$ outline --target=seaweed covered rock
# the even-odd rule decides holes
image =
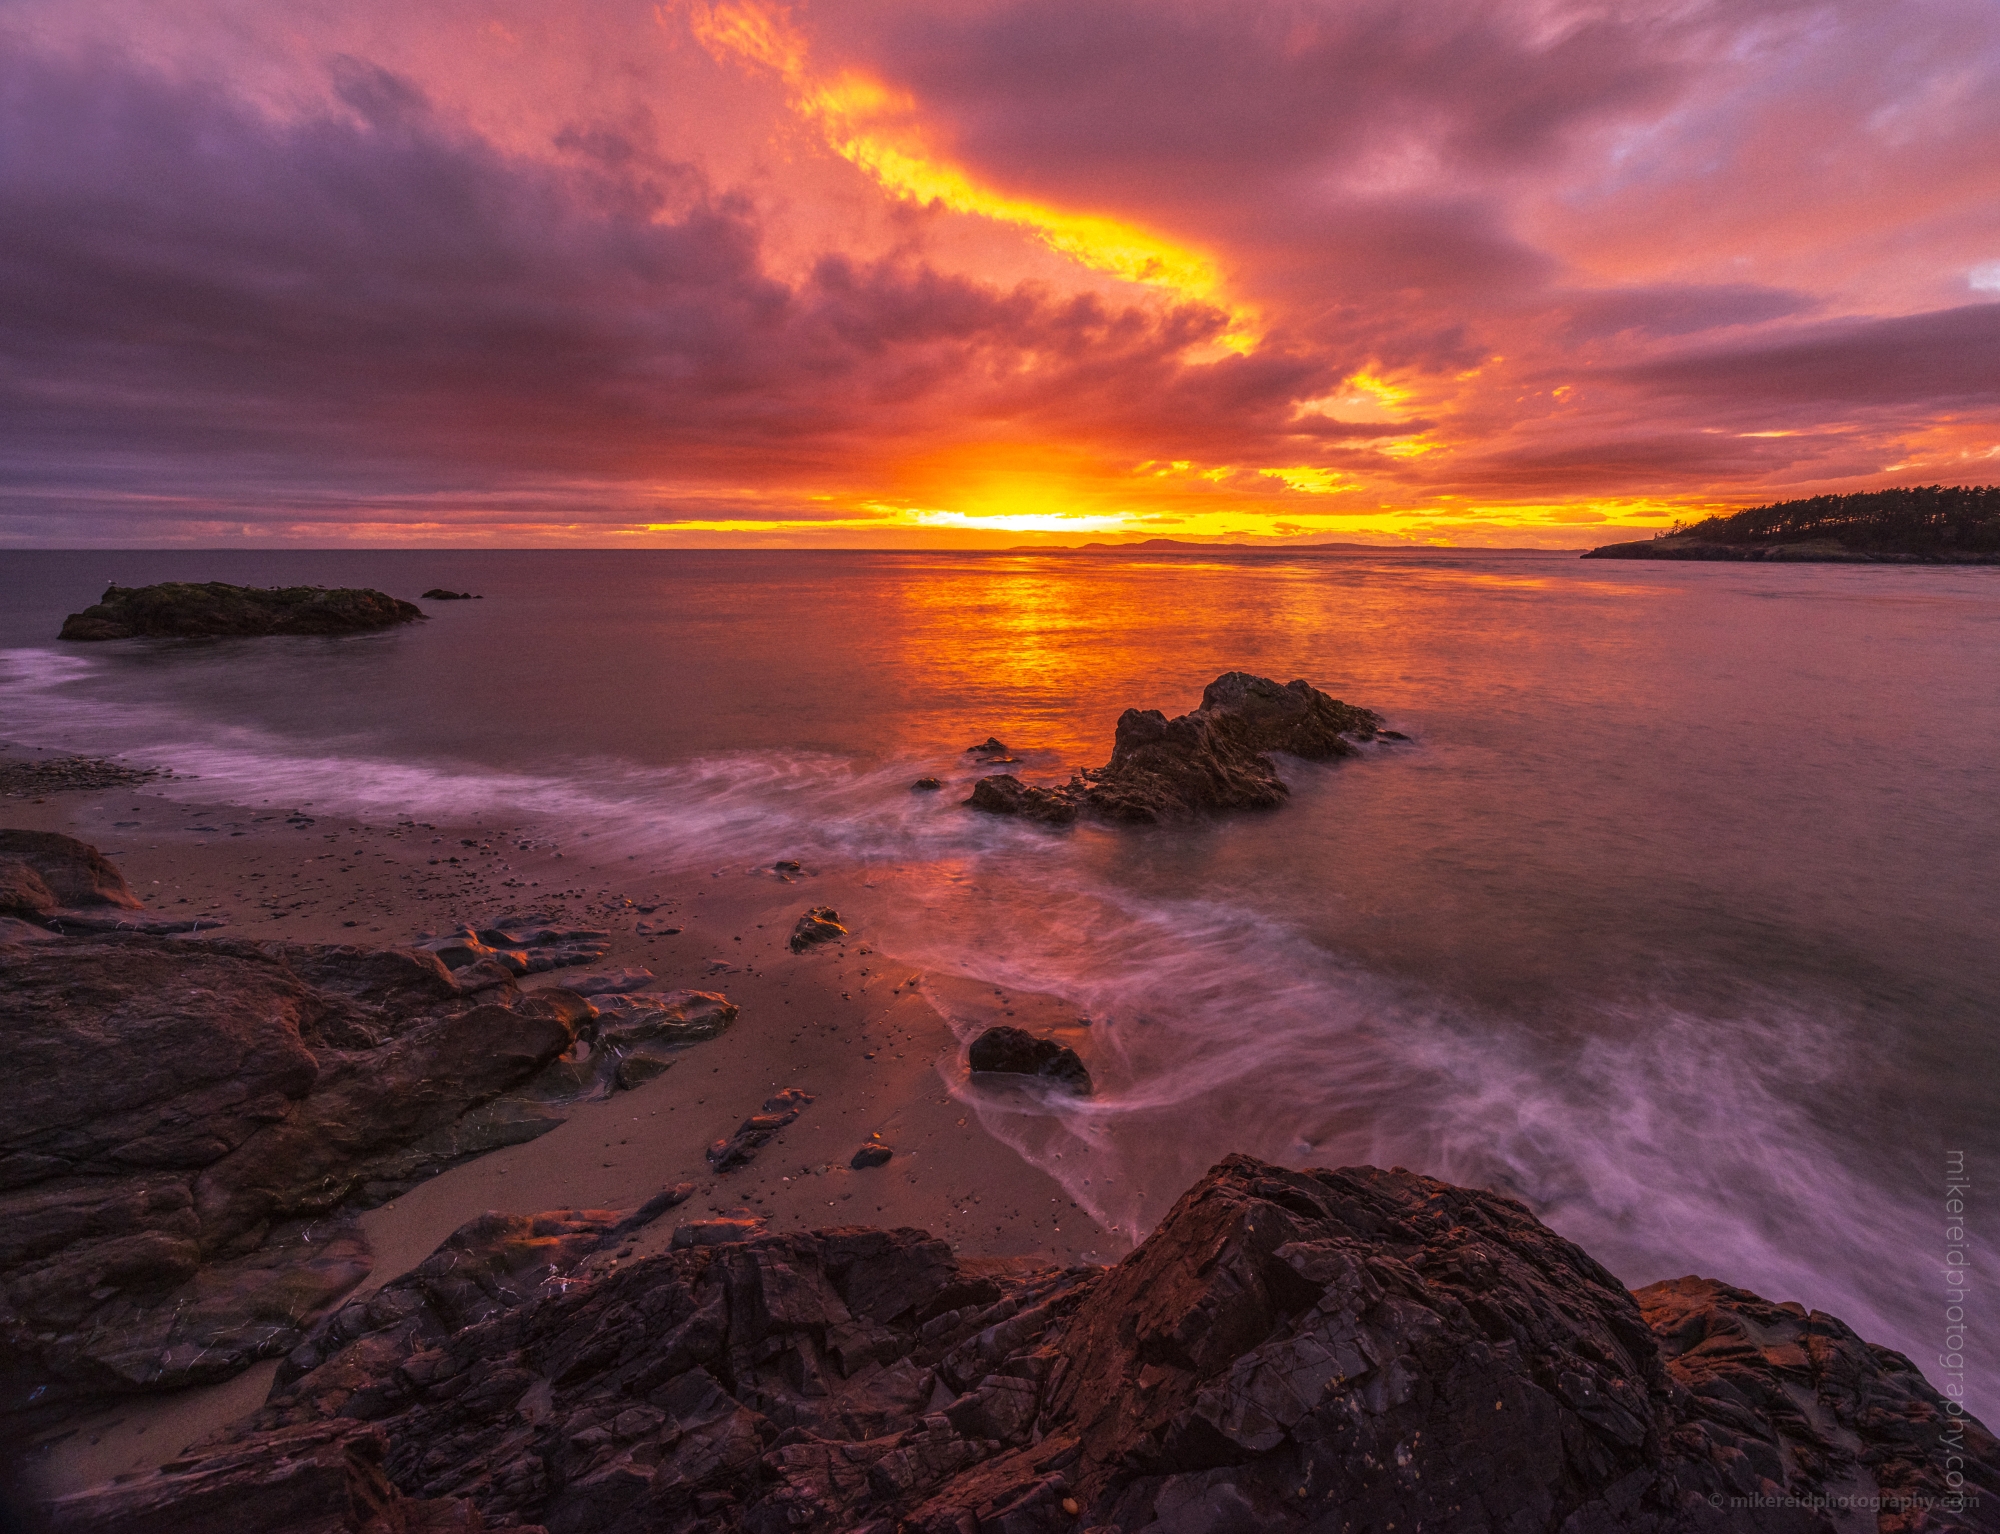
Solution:
[[[95,641],[142,637],[209,637],[291,635],[334,635],[383,629],[425,617],[417,606],[372,589],[307,587],[257,588],[218,583],[167,582],[141,587],[109,586],[96,604],[65,619],[58,638],[77,641]]]
[[[1333,699],[1299,679],[1284,685],[1242,672],[1228,672],[1209,684],[1196,711],[1170,719],[1158,710],[1127,709],[1117,722],[1111,759],[1103,768],[1083,770],[1067,784],[1051,787],[1027,785],[1009,773],[981,778],[966,803],[975,809],[1062,825],[1087,814],[1117,821],[1149,823],[1229,810],[1273,808],[1283,803],[1288,792],[1268,754],[1277,751],[1314,761],[1354,755],[1357,744],[1377,737],[1382,720],[1371,711]]]
[[[1183,1196],[1154,1235],[1112,1270],[963,1259],[921,1231],[846,1228],[773,1235],[749,1219],[682,1226],[669,1252],[612,1270],[583,1267],[513,1304],[475,1298],[470,1323],[447,1334],[434,1304],[419,1321],[362,1330],[277,1387],[262,1410],[156,1473],[63,1499],[57,1519],[65,1534],[124,1534],[136,1503],[168,1529],[189,1505],[246,1534],[294,1527],[259,1518],[247,1489],[269,1485],[305,1445],[368,1431],[387,1497],[565,1534],[773,1534],[802,1529],[917,1534],[1067,1534],[1091,1528],[1149,1534],[1312,1534],[1395,1527],[1459,1534],[1826,1534],[1866,1527],[1892,1534],[1994,1528],[2000,1452],[1981,1426],[1949,1408],[1901,1356],[1863,1343],[1836,1321],[1697,1280],[1630,1295],[1600,1265],[1507,1198],[1373,1167],[1298,1172],[1232,1156]],[[213,1494],[230,1477],[247,1488],[240,1511]]]

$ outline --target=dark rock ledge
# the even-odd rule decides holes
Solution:
[[[1284,685],[1240,671],[1222,674],[1204,690],[1199,709],[1170,720],[1157,710],[1126,709],[1117,722],[1112,757],[1103,768],[1081,770],[1067,785],[1029,786],[1010,773],[981,777],[966,803],[976,809],[1054,824],[1067,824],[1086,814],[1120,822],[1153,823],[1227,810],[1273,808],[1283,803],[1288,792],[1267,753],[1279,752],[1314,761],[1356,755],[1358,741],[1404,737],[1383,730],[1375,712],[1333,699],[1299,679]],[[973,752],[1007,749],[995,739]]]
[[[632,1086],[669,1066],[676,1051],[722,1032],[737,1010],[723,995],[690,991],[618,997],[612,1009],[560,988],[524,994],[504,972],[461,983],[432,953],[276,942],[119,936],[8,942],[0,931],[0,1033],[10,1045],[0,1086],[0,1412],[34,1426],[125,1396],[221,1380],[295,1347],[312,1320],[368,1274],[372,1255],[351,1217],[470,1157],[535,1138],[564,1122],[569,1104]]]
[[[1297,1172],[1232,1156],[1183,1196],[1154,1235],[1115,1268],[1058,1270],[960,1258],[921,1231],[844,1228],[786,1235],[685,1226],[670,1252],[621,1267],[575,1265],[604,1242],[601,1212],[566,1211],[459,1232],[394,1299],[324,1324],[286,1367],[263,1409],[159,1471],[62,1499],[51,1511],[60,1534],[316,1534],[508,1527],[574,1534],[854,1531],[869,1534],[1245,1534],[1404,1530],[1570,1534],[1992,1530],[2000,1525],[2000,1446],[1977,1422],[1953,1410],[1901,1355],[1865,1343],[1837,1319],[1687,1278],[1634,1293],[1510,1199],[1373,1167]]]
[[[65,640],[94,641],[141,637],[198,637],[343,634],[381,629],[425,618],[417,606],[372,589],[304,587],[256,588],[218,583],[169,582],[135,588],[110,585],[96,605],[66,618],[58,637]]]

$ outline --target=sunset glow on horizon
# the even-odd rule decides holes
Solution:
[[[16,0],[0,18],[0,185],[8,231],[0,296],[0,545],[174,544],[987,547],[1149,539],[1585,547],[1754,503],[1900,484],[2000,481],[2000,21],[1972,0],[1888,4],[1268,4],[691,0],[542,7],[511,0],[302,9],[260,0],[195,0],[167,11],[126,0]]]

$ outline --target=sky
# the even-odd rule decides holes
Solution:
[[[1742,505],[1905,483],[2000,483],[2000,8],[1990,0],[932,0],[540,0],[0,0],[0,546],[994,546],[1144,539],[1590,547]]]

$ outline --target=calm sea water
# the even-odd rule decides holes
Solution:
[[[795,856],[868,874],[866,929],[891,954],[1070,998],[1091,1020],[1092,1102],[981,1109],[993,1129],[1136,1238],[1209,1163],[1235,1149],[1294,1164],[1390,1163],[1514,1192],[1634,1285],[1694,1271],[1831,1311],[1942,1376],[1945,1156],[1967,1153],[1981,1282],[1992,1283],[2000,1205],[1982,1191],[2000,1163],[1994,1024],[2000,965],[2000,571],[1606,565],[1547,554],[1423,553],[1170,556],[703,553],[87,553],[0,554],[0,734],[25,743],[134,754],[203,775],[183,792],[617,833],[660,876]],[[1048,832],[982,818],[906,786],[922,772],[966,779],[965,744],[998,733],[1033,777],[1103,760],[1122,707],[1191,708],[1206,680],[1232,667],[1297,678],[1378,710],[1415,742],[1331,767],[1292,764],[1287,809],[1184,829]],[[416,628],[356,639],[56,646],[51,635],[106,584],[174,578],[373,585],[409,597],[436,583],[485,593]],[[1992,1381],[2000,1306],[1974,1309],[1982,1379]]]

